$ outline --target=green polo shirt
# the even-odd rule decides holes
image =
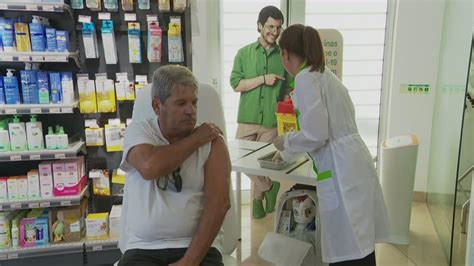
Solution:
[[[276,45],[267,50],[263,48],[258,40],[240,49],[235,57],[232,71],[230,79],[231,86],[235,89],[241,80],[253,78],[267,74],[274,74],[285,77],[285,70],[281,61],[280,50]],[[280,90],[287,89],[285,84],[290,84],[288,79],[290,75],[287,75],[285,82],[279,80],[274,86],[261,85],[253,90],[241,92],[239,106],[237,122],[240,123],[256,124],[268,128],[274,128],[277,126],[275,113],[278,99],[280,95]]]

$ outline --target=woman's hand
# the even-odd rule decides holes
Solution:
[[[273,155],[272,162],[273,162],[278,164],[284,161],[281,155],[281,152],[279,151],[277,151],[274,156]]]
[[[285,135],[281,135],[276,137],[273,142],[273,144],[278,151],[283,151],[285,149],[284,146],[284,145],[286,134]]]

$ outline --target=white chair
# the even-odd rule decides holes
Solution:
[[[199,83],[198,92],[197,118],[198,122],[210,122],[215,124],[224,132],[224,139],[226,139],[225,122],[223,109],[220,96],[219,95],[215,88],[208,84],[203,83]],[[232,260],[229,255],[236,249],[239,236],[239,230],[237,222],[237,214],[236,203],[232,187],[231,186],[230,193],[231,207],[227,213],[222,227],[224,231],[224,234],[222,255],[226,257],[226,261]],[[147,85],[142,89],[138,91],[136,97],[133,109],[132,121],[137,121],[157,117],[151,106],[151,85]]]

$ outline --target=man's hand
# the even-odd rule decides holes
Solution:
[[[287,135],[281,135],[279,136],[278,136],[274,139],[273,144],[278,151],[282,151],[286,148],[284,148],[284,144],[286,136]]]
[[[274,86],[277,82],[279,80],[285,80],[285,78],[277,75],[275,74],[268,74],[264,75],[264,81],[265,85],[272,86]]]
[[[209,142],[222,135],[223,135],[222,131],[214,124],[210,123],[204,123],[199,126],[193,130],[192,134],[200,143],[204,144]]]

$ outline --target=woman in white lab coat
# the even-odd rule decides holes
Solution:
[[[279,151],[274,160],[285,160],[298,153],[308,153],[312,159],[317,177],[317,191],[321,224],[321,238],[323,261],[335,265],[375,265],[375,243],[385,241],[388,237],[388,219],[380,185],[371,155],[358,132],[355,120],[354,107],[347,90],[340,80],[326,67],[322,44],[318,32],[312,27],[297,24],[289,27],[282,33],[279,42],[283,64],[289,74],[295,77],[295,89],[290,95],[295,106],[300,131],[280,136],[273,142]]]

